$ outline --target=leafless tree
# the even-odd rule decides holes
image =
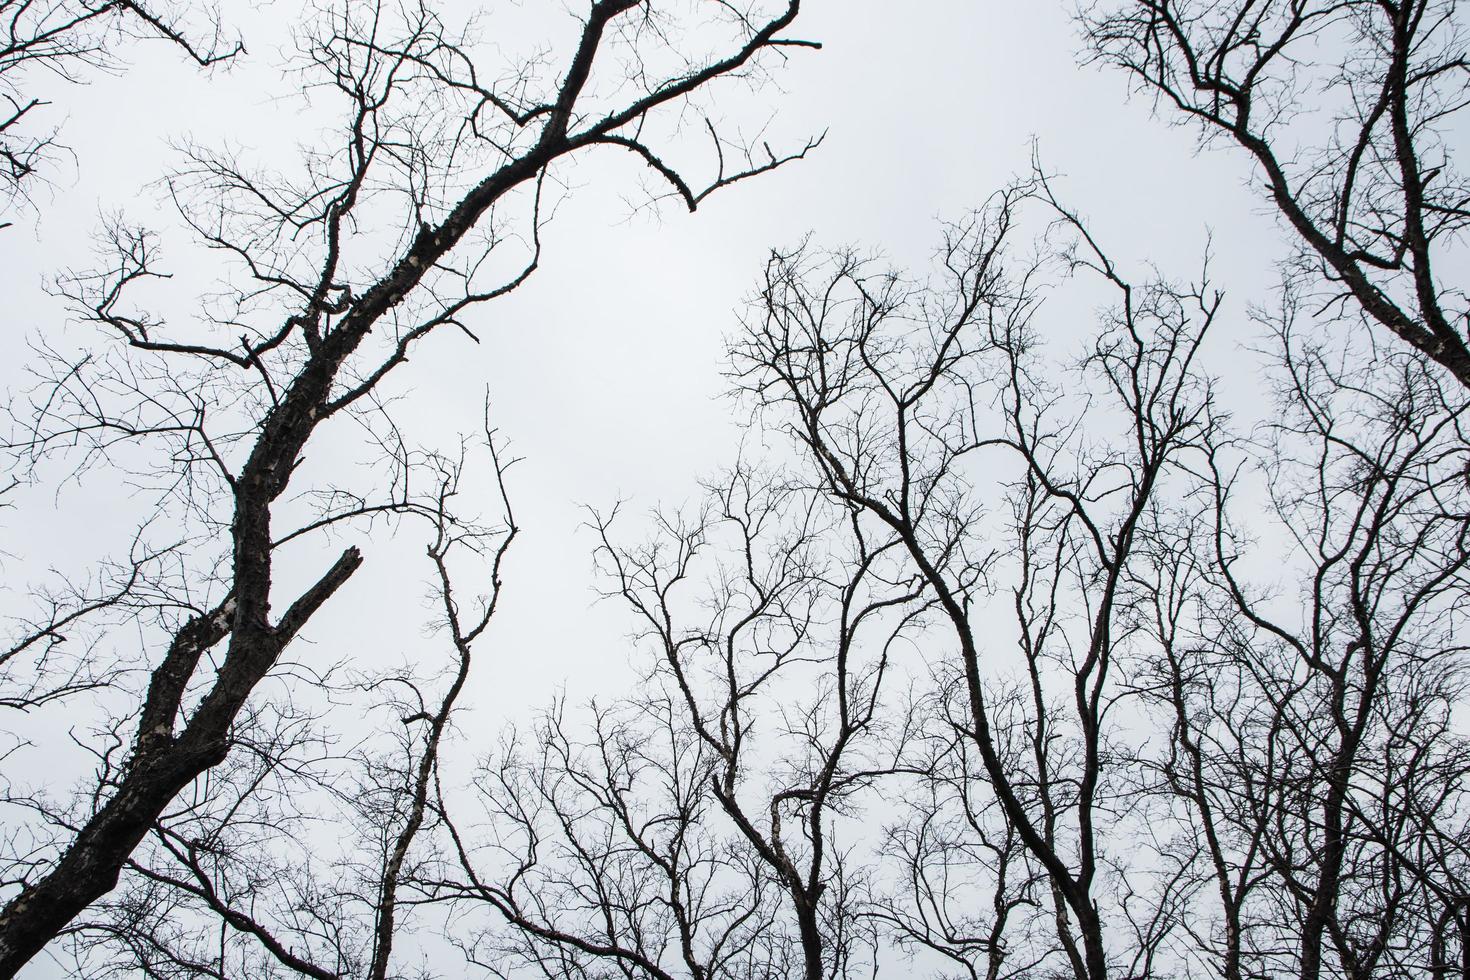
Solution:
[[[1219,302],[1206,286],[1183,287],[1156,280],[1135,288],[1039,178],[1011,188],[945,236],[936,282],[917,283],[844,254],[819,259],[803,251],[775,255],[735,355],[741,383],[793,433],[826,493],[895,536],[944,616],[952,682],[962,690],[963,717],[948,721],[979,762],[978,780],[958,798],[962,817],[992,816],[972,846],[990,851],[995,876],[965,913],[993,905],[998,923],[1027,902],[1030,872],[1019,867],[1015,890],[999,876],[1018,861],[1013,833],[1043,881],[1050,936],[1043,949],[1015,953],[1039,970],[1054,956],[1076,977],[1145,976],[1175,919],[1172,883],[1142,898],[1128,892],[1139,871],[1117,880],[1109,871],[1125,852],[1109,842],[1122,832],[1129,807],[1112,767],[1120,705],[1129,695],[1135,608],[1143,598],[1129,583],[1146,517],[1167,496],[1216,423],[1208,385],[1195,368],[1194,358]],[[1037,314],[1047,261],[1014,259],[1020,209],[1027,204],[1044,208],[1073,239],[1043,251],[1071,271],[1094,274],[1115,296],[1078,370],[1064,385],[1038,353]],[[991,602],[1006,576],[1015,657],[1004,662]],[[982,935],[944,939],[934,945],[1001,952],[1007,937]],[[1005,499],[1004,522],[986,520],[986,504]],[[1134,934],[1122,943],[1109,939],[1123,922]],[[994,498],[976,484],[995,473]],[[947,908],[937,918],[956,921],[961,909]],[[924,942],[907,920],[905,934]]]
[[[1443,366],[1463,385],[1470,385],[1463,288],[1450,271],[1464,259],[1457,249],[1469,215],[1470,190],[1453,157],[1456,130],[1467,104],[1466,37],[1457,0],[1122,0],[1087,4],[1082,19],[1095,57],[1123,69],[1170,112],[1199,125],[1207,138],[1234,142],[1249,154],[1273,202],[1300,244],[1303,271],[1322,281],[1327,304],[1341,303]]]
[[[1049,902],[1046,874],[1030,854],[988,788],[988,777],[970,739],[965,734],[968,709],[963,684],[951,674],[940,674],[918,708],[918,740],[925,750],[913,758],[905,792],[884,794],[889,798],[902,796],[899,813],[884,830],[883,847],[889,859],[876,870],[884,882],[866,913],[916,967],[931,953],[939,956],[933,975],[993,979],[1045,975],[1058,951],[1045,910]],[[1008,738],[1001,752],[1007,768],[1020,772],[1030,747],[1020,738]],[[1020,734],[1020,730],[999,726],[1007,734]]]
[[[404,498],[378,485],[363,493],[302,461],[319,434],[362,426],[382,444],[391,377],[428,335],[449,329],[473,336],[464,314],[522,284],[539,264],[540,227],[558,162],[598,147],[617,148],[647,168],[690,210],[714,191],[800,156],[740,146],[708,126],[716,151],[710,180],[695,184],[676,163],[678,116],[704,88],[728,78],[758,79],[773,55],[812,44],[783,34],[799,13],[795,0],[765,12],[712,3],[670,8],[631,0],[601,0],[587,7],[560,66],[486,64],[469,38],[422,5],[392,6],[354,2],[319,9],[300,46],[305,82],[343,110],[342,122],[291,176],[261,171],[199,147],[170,185],[179,214],[196,240],[222,259],[223,288],[181,322],[167,322],[147,293],[166,275],[159,235],[116,220],[106,231],[104,268],[63,277],[59,289],[103,337],[77,352],[47,340],[36,349],[40,385],[14,405],[8,447],[29,479],[45,479],[65,465],[76,479],[132,477],[155,494],[151,527],[169,526],[178,560],[146,582],[165,591],[126,632],[106,632],[127,670],[98,697],[97,782],[68,806],[12,789],[11,800],[42,815],[10,842],[0,923],[0,976],[10,976],[111,889],[150,833],[188,869],[196,837],[168,838],[170,809],[197,791],[207,797],[232,756],[257,717],[292,715],[270,692],[287,646],[364,562],[358,547],[346,547],[306,584],[280,583],[282,554],[297,568],[327,533],[402,510]],[[54,652],[55,622],[28,625],[6,661],[15,677]],[[109,582],[82,603],[58,606],[53,621],[80,614],[101,629],[127,608]],[[380,976],[389,950],[393,896],[383,893],[371,967]],[[401,835],[425,818],[425,785],[416,774]],[[429,735],[406,735],[420,772],[433,772]],[[393,843],[380,882],[392,889],[406,857]],[[686,50],[681,39],[697,30],[708,50]],[[432,699],[416,724],[437,732]],[[454,635],[472,640],[472,624]]]
[[[443,746],[480,642],[500,602],[503,563],[517,532],[504,481],[507,465],[493,432],[486,430],[484,444],[453,456],[402,453],[404,474],[425,477],[422,494],[408,494],[394,509],[399,521],[426,525],[435,615],[432,634],[411,664],[365,677],[345,664],[327,673],[293,663],[283,679],[285,695],[235,724],[235,749],[225,763],[163,815],[129,860],[117,892],[98,902],[69,927],[78,976],[142,975],[174,978],[229,975],[330,977],[407,975],[392,955],[414,903],[404,893],[437,855],[435,795]],[[500,517],[490,525],[460,510],[474,456],[485,456],[501,497]],[[378,724],[345,752],[320,708],[360,705]],[[472,601],[461,595],[467,574],[484,579]],[[451,654],[447,670],[435,670],[435,648]]]
[[[1202,513],[1190,515],[1190,527],[1214,529],[1210,538],[1176,528],[1160,536],[1147,588],[1157,596],[1153,629],[1159,640],[1155,694],[1168,709],[1171,738],[1152,762],[1173,803],[1186,809],[1186,835],[1197,841],[1215,912],[1191,937],[1200,961],[1227,978],[1267,975],[1373,977],[1463,975],[1467,749],[1454,714],[1464,688],[1464,647],[1458,627],[1466,592],[1467,517],[1464,397],[1424,357],[1399,350],[1376,354],[1330,341],[1302,322],[1291,302],[1277,320],[1279,419],[1262,432],[1251,464],[1234,447],[1213,447]],[[1244,524],[1258,509],[1238,498],[1264,488],[1279,531],[1269,539]],[[1292,572],[1285,582],[1246,571],[1263,548]],[[1250,464],[1268,469],[1269,483],[1252,489],[1246,475]]]
[[[436,858],[439,810],[435,801],[441,753],[480,641],[491,624],[503,588],[502,567],[517,531],[504,482],[506,462],[489,429],[480,453],[488,456],[501,497],[501,521],[487,525],[458,511],[467,458],[432,456],[410,461],[432,477],[422,498],[405,500],[397,510],[403,518],[427,523],[436,617],[432,640],[452,654],[448,670],[436,675],[432,659],[350,683],[319,676],[306,679],[307,695],[332,690],[344,700],[365,695],[379,735],[346,753],[337,752],[309,714],[310,696],[293,697],[290,731],[250,718],[236,724],[248,749],[226,761],[248,771],[216,774],[185,806],[160,818],[146,843],[130,858],[125,887],[72,926],[86,966],[99,975],[134,970],[161,977],[225,976],[232,974],[380,978],[403,975],[392,954],[413,904],[404,894]],[[466,571],[485,576],[484,587],[468,605],[457,582]],[[328,847],[322,831],[346,839],[335,849]]]
[[[633,611],[652,661],[637,697],[593,707],[590,735],[576,740],[562,704],[548,716],[534,738],[502,755],[480,783],[484,804],[493,810],[494,847],[462,850],[463,880],[438,884],[442,895],[492,905],[512,928],[487,934],[470,949],[474,961],[496,968],[495,953],[557,976],[599,976],[608,966],[647,977],[735,978],[798,976],[810,980],[857,975],[876,953],[864,909],[866,886],[858,840],[845,841],[873,783],[905,766],[908,718],[887,695],[896,652],[907,646],[927,609],[922,582],[894,562],[898,542],[815,492],[743,464],[710,488],[708,500],[694,514],[658,515],[653,538],[641,546],[615,544],[609,516],[594,520],[610,593]]]
[[[1215,385],[1197,362],[1222,298],[1205,284],[1133,283],[1037,177],[947,234],[936,281],[915,281],[847,254],[776,254],[736,352],[740,382],[793,436],[826,494],[893,532],[948,625],[919,729],[930,751],[891,778],[914,788],[888,835],[899,861],[878,874],[890,884],[871,913],[910,949],[936,952],[962,975],[1407,977],[1462,975],[1467,753],[1456,708],[1463,695],[1468,502],[1463,389],[1425,355],[1343,331],[1336,317],[1312,317],[1291,282],[1263,357],[1276,380],[1276,406],[1259,431],[1237,432],[1216,406]],[[1052,263],[1101,283],[1115,295],[1073,369],[1042,345],[1043,290],[1055,298]],[[1014,259],[1020,215],[1039,206],[1053,216],[1038,258]]]

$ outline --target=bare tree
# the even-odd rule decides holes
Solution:
[[[536,269],[548,172],[569,156],[599,147],[617,147],[647,167],[691,210],[713,191],[801,156],[812,144],[785,156],[732,143],[713,129],[718,167],[706,184],[690,182],[671,160],[677,112],[709,84],[761,72],[773,53],[813,44],[783,35],[800,9],[794,0],[767,12],[700,4],[688,15],[717,36],[712,54],[681,51],[679,39],[692,22],[638,0],[591,3],[553,78],[534,65],[487,68],[475,60],[470,43],[427,7],[350,3],[321,10],[301,44],[305,77],[343,108],[343,126],[290,177],[261,172],[202,148],[170,183],[180,214],[197,240],[224,258],[226,298],[202,306],[191,323],[174,326],[133,298],[165,274],[156,234],[117,221],[107,231],[108,266],[62,279],[61,290],[106,339],[76,356],[42,345],[38,360],[50,379],[12,410],[17,424],[7,446],[38,479],[61,457],[82,476],[114,469],[143,475],[157,492],[158,521],[176,521],[186,546],[158,615],[139,624],[144,641],[127,663],[145,682],[109,686],[99,780],[72,808],[36,802],[46,822],[10,857],[8,902],[0,913],[0,976],[10,976],[115,885],[135,850],[183,792],[229,759],[243,721],[273,702],[261,690],[290,642],[363,563],[357,546],[346,547],[313,580],[283,596],[277,559],[319,540],[323,532],[391,511],[396,502],[353,492],[302,467],[303,451],[319,433],[382,415],[384,382],[428,335],[449,327],[468,334],[465,311],[514,289]],[[29,630],[9,662],[46,651],[44,625]],[[290,503],[320,501],[326,510],[302,518]]]
[[[969,977],[1061,972],[1073,976],[1416,976],[1462,969],[1465,748],[1455,710],[1463,691],[1467,511],[1463,389],[1442,383],[1430,358],[1343,333],[1336,318],[1311,319],[1290,287],[1266,357],[1278,382],[1273,417],[1258,433],[1234,433],[1197,358],[1222,299],[1205,284],[1132,283],[1040,177],[993,198],[990,208],[947,234],[936,281],[914,281],[846,254],[776,254],[735,354],[742,384],[796,439],[824,492],[894,532],[949,627],[933,693],[919,713],[929,752],[899,779],[915,780],[905,815],[888,832],[900,860],[874,913],[910,949],[934,951]],[[1078,366],[1069,370],[1040,343],[1048,255],[1115,293]],[[1039,261],[1010,259],[1022,208],[1041,206],[1054,216]]]
[[[917,710],[917,735],[924,750],[913,759],[899,814],[885,829],[882,845],[889,858],[875,870],[886,887],[878,888],[867,914],[917,966],[928,952],[942,957],[932,975],[969,977],[973,980],[1045,975],[1060,954],[1046,910],[1050,900],[1046,874],[1030,854],[988,787],[988,777],[966,731],[967,701],[962,679],[951,672],[938,674]],[[1001,752],[1007,770],[1022,771],[1031,748],[1022,738],[1006,737]],[[1000,725],[1003,736],[1022,735],[1021,729]]]
[[[1299,309],[1290,303],[1277,321],[1279,420],[1262,432],[1252,461],[1225,445],[1212,448],[1205,511],[1186,518],[1192,526],[1214,528],[1211,538],[1180,531],[1161,536],[1149,588],[1158,596],[1154,628],[1160,638],[1156,695],[1169,707],[1171,738],[1153,762],[1169,797],[1187,810],[1187,835],[1199,842],[1216,913],[1191,937],[1202,960],[1226,978],[1266,975],[1384,977],[1447,975],[1446,948],[1463,948],[1458,920],[1465,886],[1465,743],[1453,715],[1463,691],[1464,649],[1456,626],[1466,587],[1465,404],[1458,386],[1446,387],[1427,359],[1402,351],[1369,357],[1298,322]],[[1263,546],[1243,523],[1250,465],[1269,469],[1266,491],[1281,533]],[[1287,584],[1250,583],[1251,553],[1264,548],[1293,572]]]
[[[950,722],[972,745],[994,808],[962,796],[965,814],[997,816],[975,847],[989,842],[997,880],[1015,858],[1006,836],[1014,832],[1046,882],[1050,946],[1017,958],[1040,965],[1055,954],[1076,977],[1100,978],[1115,970],[1144,977],[1174,921],[1172,885],[1159,889],[1150,905],[1126,893],[1108,896],[1110,862],[1122,859],[1106,842],[1120,832],[1128,806],[1107,762],[1116,751],[1108,723],[1128,696],[1134,611],[1141,598],[1129,585],[1145,521],[1215,425],[1208,385],[1195,368],[1194,357],[1219,301],[1205,286],[1132,285],[1039,178],[1001,193],[983,210],[949,231],[939,255],[939,280],[928,284],[872,269],[848,253],[818,260],[804,252],[775,255],[735,356],[742,383],[799,441],[825,493],[894,534],[943,615],[952,673],[963,691],[964,717]],[[1027,202],[1046,208],[1075,239],[1048,251],[1068,268],[1097,275],[1116,297],[1076,376],[1087,387],[1048,382],[1033,321],[1038,312],[1044,264],[1011,259],[1020,209]],[[988,601],[1003,573],[1009,577],[1016,657],[1002,670]],[[983,519],[987,496],[975,483],[987,471],[1005,474],[995,489],[1008,506],[1000,526]],[[1003,883],[986,887],[999,922],[1018,906]],[[1104,903],[1135,931],[1131,941],[1111,944]],[[1001,950],[1002,936],[968,941],[974,948]]]
[[[480,642],[500,603],[503,564],[517,532],[504,481],[508,461],[487,425],[484,442],[451,456],[400,451],[400,484],[421,478],[423,491],[407,494],[392,507],[397,522],[423,524],[430,532],[426,547],[436,611],[431,637],[452,656],[446,669],[436,671],[428,642],[411,664],[367,677],[345,665],[313,673],[305,662],[288,666],[288,695],[236,722],[234,753],[202,784],[163,814],[129,860],[117,893],[95,904],[69,928],[79,976],[143,975],[174,978],[230,975],[332,977],[405,975],[392,953],[411,911],[421,868],[441,858],[436,793],[441,754]],[[460,511],[467,483],[473,484],[473,456],[485,456],[502,505],[493,524]],[[356,747],[342,753],[323,709],[351,706],[380,723]],[[467,575],[481,580],[473,598],[462,596]]]
[[[1122,69],[1179,118],[1199,124],[1206,138],[1230,140],[1248,152],[1272,201],[1300,244],[1304,271],[1324,282],[1328,305],[1340,302],[1446,368],[1463,385],[1470,385],[1470,361],[1462,287],[1449,271],[1461,260],[1457,245],[1469,215],[1470,188],[1453,159],[1454,131],[1466,105],[1465,34],[1457,0],[1238,0],[1222,3],[1193,0],[1109,0],[1087,5],[1082,19],[1095,57]]]
[[[927,608],[922,582],[896,564],[897,541],[813,491],[743,464],[710,488],[706,503],[692,514],[657,516],[654,536],[643,546],[614,544],[610,516],[596,518],[600,560],[615,596],[634,612],[652,660],[638,696],[593,708],[592,730],[584,742],[574,739],[564,705],[549,714],[535,738],[502,756],[482,781],[483,802],[493,810],[494,847],[461,852],[467,880],[439,884],[445,896],[490,904],[512,926],[510,933],[489,933],[471,951],[475,961],[493,965],[492,951],[535,966],[549,975],[599,975],[599,960],[641,976],[708,978],[799,976],[808,980],[857,975],[876,953],[863,909],[866,885],[858,841],[843,842],[873,783],[905,766],[908,718],[886,697],[895,649],[906,647]]]

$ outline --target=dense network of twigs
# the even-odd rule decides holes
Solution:
[[[1232,315],[1207,272],[1179,281],[1112,253],[1038,167],[944,230],[932,270],[918,275],[811,243],[773,252],[730,341],[728,374],[770,458],[733,460],[691,503],[637,520],[613,508],[590,513],[601,590],[636,623],[642,679],[587,706],[553,702],[534,726],[478,750],[472,772],[443,764],[472,668],[497,654],[487,639],[517,547],[513,462],[486,414],[447,450],[414,447],[394,422],[393,398],[414,387],[410,357],[433,333],[474,337],[474,312],[534,274],[558,166],[599,146],[630,154],[682,206],[807,154],[744,143],[697,117],[703,96],[734,78],[758,82],[795,48],[799,4],[584,2],[566,43],[524,63],[500,63],[429,1],[345,0],[316,9],[301,33],[299,68],[341,124],[289,174],[200,147],[167,183],[185,229],[228,263],[227,288],[181,318],[149,305],[167,271],[157,232],[112,220],[99,268],[62,275],[57,287],[97,336],[80,354],[42,337],[29,354],[37,384],[11,401],[0,505],[52,480],[128,479],[152,507],[124,559],[99,558],[91,580],[37,595],[0,650],[0,710],[13,717],[70,710],[94,771],[79,790],[4,772],[0,876],[0,977],[44,956],[81,976],[345,978],[460,975],[739,980],[909,975],[978,978],[1470,978],[1470,749],[1464,712],[1470,549],[1470,312],[1453,270],[1470,196],[1452,153],[1468,95],[1465,35],[1454,0],[1105,0],[1080,15],[1091,51],[1157,97],[1159,111],[1247,154],[1298,251],[1275,298],[1252,307],[1270,408],[1259,425],[1232,416],[1237,380],[1212,374],[1205,354]],[[431,588],[436,626],[413,665],[378,673],[292,654],[326,605],[348,603],[363,554],[328,548],[346,528],[377,525],[425,546],[422,569],[394,572]],[[14,66],[112,64],[116,30],[161,33],[206,65],[243,49],[189,40],[173,19],[135,4],[0,3],[11,25],[0,153],[17,188],[50,143],[19,126],[39,104]],[[370,466],[362,479],[311,458],[355,439]],[[366,714],[373,736],[346,746],[332,734],[334,712]],[[714,149],[704,178],[691,177],[689,129]],[[468,485],[493,488],[488,515],[465,504]]]

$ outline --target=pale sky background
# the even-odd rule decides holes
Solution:
[[[940,220],[958,218],[1028,166],[1033,137],[1061,195],[1140,279],[1149,260],[1175,278],[1196,275],[1207,236],[1213,232],[1214,281],[1227,292],[1228,313],[1211,349],[1217,374],[1240,362],[1233,348],[1258,338],[1245,304],[1267,301],[1284,244],[1238,153],[1196,149],[1195,134],[1154,118],[1146,98],[1128,100],[1123,76],[1077,65],[1081,44],[1066,1],[810,0],[791,34],[824,42],[822,52],[793,51],[791,66],[755,102],[778,116],[771,132],[792,138],[826,129],[829,137],[806,160],[719,193],[692,216],[676,206],[634,214],[645,175],[632,158],[605,153],[578,166],[577,189],[545,232],[542,268],[517,292],[470,315],[481,346],[451,332],[430,339],[403,372],[414,389],[399,413],[413,427],[473,428],[487,386],[496,422],[521,458],[509,481],[524,535],[510,557],[503,609],[476,667],[462,724],[471,741],[544,704],[562,687],[572,699],[616,692],[629,678],[629,619],[615,603],[594,603],[582,504],[604,506],[626,498],[631,512],[692,497],[697,477],[732,459],[742,435],[739,412],[722,396],[723,339],[736,328],[734,311],[757,283],[767,251],[812,234],[816,244],[880,249],[899,264],[921,267],[937,243]],[[52,93],[79,161],[40,196],[41,212],[0,233],[0,293],[5,296],[0,388],[23,386],[24,338],[59,329],[65,314],[41,283],[63,266],[86,266],[99,214],[122,209],[141,217],[163,204],[146,186],[176,157],[168,144],[183,138],[292,150],[287,141],[313,124],[270,98],[284,89],[272,45],[294,6],[283,2],[239,17],[251,55],[232,69],[201,76],[162,43],[132,44],[127,73]],[[357,656],[389,662],[414,653],[423,621],[420,548],[369,542],[366,565],[304,634],[333,658]],[[0,611],[49,566],[76,575],[100,537],[129,530],[113,522],[118,503],[91,487],[51,497],[52,489],[0,517],[0,552],[6,553]],[[546,4],[566,30],[562,4]],[[516,16],[540,14],[529,0]],[[420,562],[406,578],[401,561]]]

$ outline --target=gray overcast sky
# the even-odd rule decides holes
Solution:
[[[733,405],[722,397],[722,339],[735,327],[734,311],[757,282],[767,250],[812,235],[817,243],[877,248],[900,264],[922,266],[937,241],[939,219],[959,217],[1028,165],[1033,137],[1065,200],[1086,215],[1115,255],[1138,269],[1147,259],[1178,278],[1196,274],[1208,232],[1214,233],[1214,279],[1232,297],[1216,357],[1255,337],[1244,304],[1269,299],[1273,262],[1282,252],[1274,221],[1244,186],[1249,174],[1238,154],[1196,150],[1194,134],[1153,119],[1146,100],[1127,101],[1123,78],[1077,65],[1078,40],[1067,2],[812,0],[793,33],[823,42],[821,52],[795,51],[779,85],[742,100],[748,128],[774,113],[772,135],[789,140],[826,129],[829,137],[808,159],[722,192],[691,216],[674,205],[635,213],[645,175],[632,159],[603,153],[568,175],[579,187],[546,230],[542,268],[523,289],[472,314],[480,346],[455,333],[438,336],[416,356],[402,417],[415,429],[472,423],[488,386],[496,422],[524,461],[512,471],[511,489],[525,535],[511,557],[504,609],[472,685],[473,725],[492,728],[546,702],[561,685],[574,698],[615,689],[626,675],[629,624],[619,607],[595,604],[581,504],[604,505],[625,497],[634,510],[690,497],[695,478],[732,457],[743,434]],[[141,219],[166,205],[152,181],[178,156],[169,144],[186,138],[290,155],[317,123],[288,101],[275,47],[295,5],[283,2],[254,11],[224,9],[243,28],[251,54],[240,65],[202,77],[161,43],[132,44],[126,73],[51,93],[79,162],[41,196],[41,219],[26,216],[0,236],[7,358],[0,358],[0,386],[23,386],[22,339],[55,332],[65,315],[41,284],[61,267],[87,264],[99,214],[121,210]],[[363,571],[308,634],[332,656],[412,657],[424,617],[419,579],[405,580],[390,554],[416,561],[419,550],[373,542]],[[8,586],[54,569],[76,575],[108,529],[117,503],[90,486],[61,493],[55,515],[32,508],[0,515],[0,551]],[[576,27],[561,5],[526,2],[513,12],[517,23]],[[493,34],[501,23],[493,9],[485,23]]]

